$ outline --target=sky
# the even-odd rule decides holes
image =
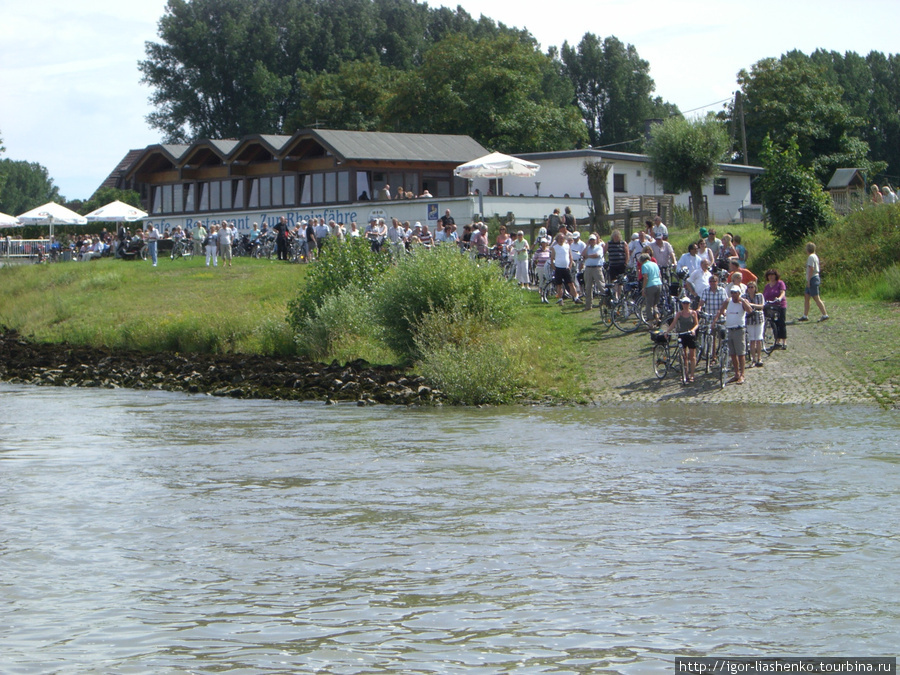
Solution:
[[[88,199],[129,150],[160,142],[161,134],[147,125],[150,89],[141,83],[137,63],[145,58],[144,43],[157,40],[157,24],[167,0],[0,0],[0,137],[7,151],[1,157],[43,164],[66,199]],[[613,35],[636,48],[640,56],[649,63],[657,94],[690,115],[718,109],[735,93],[737,72],[766,57],[776,57],[795,48],[809,54],[817,48],[838,51],[898,53],[900,45],[893,28],[899,7],[896,0],[869,0],[864,13],[836,0],[758,0],[754,3],[727,0],[592,0],[556,0],[551,3],[517,0],[458,0],[454,2],[428,2],[429,6],[461,6],[476,19],[481,14],[510,26],[528,29],[546,51],[549,46],[576,45],[587,31],[604,38]]]

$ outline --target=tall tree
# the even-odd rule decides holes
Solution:
[[[160,42],[148,42],[145,47],[146,59],[139,63],[143,82],[149,85],[155,110],[148,117],[149,124],[163,132],[167,141],[238,137],[251,133],[283,133],[288,117],[309,98],[305,89],[317,83],[315,75],[338,72],[347,62],[376,60],[382,66],[405,70],[420,66],[427,48],[450,33],[488,38],[506,34],[527,44],[534,41],[527,32],[510,29],[482,16],[477,22],[462,10],[433,9],[415,0],[169,0],[158,28]]]
[[[0,175],[2,179],[3,186],[0,192],[0,212],[16,215],[51,201],[65,201],[60,197],[58,187],[54,185],[47,168],[37,163],[4,159],[0,161]]]
[[[652,129],[647,149],[650,160],[650,168],[666,190],[677,192],[689,191],[691,195],[692,214],[696,223],[706,224],[707,213],[703,203],[703,185],[708,183],[718,174],[720,162],[725,160],[730,148],[730,140],[723,123],[712,116],[690,120],[680,117],[672,117]]]
[[[473,39],[460,35],[452,35],[434,46],[426,53],[421,67],[400,76],[385,113],[385,127],[400,131],[468,134],[487,147],[504,152],[525,152],[579,147],[588,140],[577,109],[569,103],[572,91],[559,79],[551,87],[546,83],[553,78],[553,66],[548,56],[512,36]],[[547,92],[557,92],[559,99],[548,99]]]
[[[633,141],[632,149],[640,149],[646,121],[651,118],[667,118],[678,109],[650,96],[656,87],[649,73],[649,63],[640,58],[634,45],[626,45],[612,35],[602,40],[592,33],[585,33],[576,48],[564,42],[561,53],[565,73],[574,85],[576,100],[586,124],[592,145],[601,147]]]
[[[760,161],[763,140],[768,134],[777,145],[786,146],[792,137],[796,139],[801,162],[812,169],[820,181],[826,182],[837,167],[858,167],[873,171],[872,165],[867,156],[870,147],[861,136],[862,119],[853,115],[849,106],[842,100],[843,90],[827,67],[800,52],[795,51],[784,55],[780,59],[768,58],[755,63],[749,71],[741,70],[738,77],[745,99],[744,103],[749,159],[752,164]]]

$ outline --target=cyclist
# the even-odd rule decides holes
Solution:
[[[684,365],[687,370],[687,382],[693,382],[696,364],[696,336],[699,325],[698,313],[691,308],[691,299],[685,296],[680,299],[680,311],[676,313],[670,325],[663,332],[667,335],[671,332],[677,332],[681,340],[681,344],[685,350],[687,358]]]

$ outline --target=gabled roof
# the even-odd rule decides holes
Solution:
[[[126,178],[132,177],[137,171],[141,167],[153,161],[158,165],[163,164],[168,164],[173,169],[177,167],[181,159],[191,146],[176,144],[157,144],[149,146],[142,151],[138,157],[131,165],[125,174]]]
[[[459,164],[489,153],[486,149],[469,136],[438,134],[426,134],[350,131],[334,130],[306,130],[297,134],[311,136],[320,142],[334,155],[343,161],[358,160],[414,161],[436,161]]]
[[[131,149],[101,184],[98,189],[106,187],[115,188],[117,187],[119,179],[123,177],[132,165],[143,153],[145,149]]]
[[[825,189],[845,188],[855,184],[861,187],[865,187],[865,180],[859,168],[838,168],[835,172]]]

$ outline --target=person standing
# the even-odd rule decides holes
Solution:
[[[511,246],[514,252],[515,265],[516,269],[516,279],[521,288],[528,288],[529,282],[528,260],[529,256],[529,243],[525,240],[523,230],[518,230],[516,237]]]
[[[205,240],[206,256],[206,266],[209,267],[211,261],[213,267],[217,267],[218,255],[218,225],[214,223],[210,225],[209,232]]]
[[[559,231],[556,236],[556,240],[551,250],[554,263],[554,282],[557,287],[557,305],[563,305],[564,301],[563,296],[565,288],[568,288],[574,303],[581,304],[582,300],[578,296],[577,290],[574,284],[571,274],[572,259],[569,245],[567,243],[565,234]]]
[[[288,224],[286,216],[281,216],[274,227],[276,234],[276,243],[277,259],[281,261],[288,261],[288,256],[287,238],[288,236]]]
[[[598,234],[592,233],[588,239],[588,243],[582,254],[584,262],[583,281],[584,279],[583,290],[585,301],[584,311],[589,311],[592,307],[592,301],[595,286],[603,285],[604,244],[599,239]]]
[[[786,284],[781,280],[777,270],[773,269],[766,270],[765,277],[767,282],[763,292],[766,303],[772,307],[773,321],[774,345],[768,350],[768,354],[775,349],[786,350]]]
[[[804,308],[804,314],[797,320],[802,321],[809,321],[808,317],[810,305],[810,300],[813,299],[821,313],[820,321],[825,321],[829,319],[826,309],[823,302],[820,297],[820,262],[816,252],[816,245],[811,242],[806,245],[808,256],[806,266],[806,278],[807,282],[805,291]]]
[[[667,335],[673,331],[679,336],[686,352],[687,360],[684,366],[687,370],[686,377],[687,382],[692,383],[694,379],[696,364],[696,337],[699,326],[699,321],[697,312],[691,308],[691,299],[683,296],[680,301],[680,311],[675,314],[671,323],[663,332]]]
[[[233,229],[228,221],[222,221],[218,233],[219,254],[223,261],[223,266],[232,267],[232,255]]]
[[[147,236],[148,252],[151,258],[153,267],[157,267],[157,258],[158,248],[159,232],[154,225],[150,224]]]
[[[642,293],[644,300],[645,311],[649,311],[649,317],[653,325],[658,325],[660,321],[659,312],[659,305],[662,289],[662,280],[659,266],[651,259],[650,255],[645,253],[640,256],[639,260],[641,272],[644,279]]]
[[[747,339],[749,343],[750,367],[764,367],[761,359],[765,321],[763,310],[765,306],[764,294],[758,292],[757,281],[751,281],[747,283],[746,292],[743,297],[754,310],[746,315]]]
[[[750,305],[741,295],[741,289],[733,286],[730,291],[730,298],[721,307],[714,318],[714,324],[721,316],[725,315],[728,345],[732,363],[735,374],[727,383],[744,384],[744,378],[746,343],[745,327],[747,314],[753,311]]]

